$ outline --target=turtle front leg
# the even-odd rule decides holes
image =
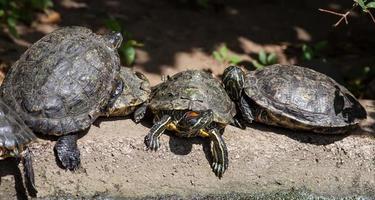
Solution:
[[[134,111],[134,120],[137,124],[138,123],[145,117],[147,111],[148,105],[148,103],[144,103]]]
[[[80,164],[80,152],[77,145],[78,135],[79,134],[72,134],[68,135],[60,136],[56,143],[54,148],[55,148],[57,155],[57,156],[63,167],[68,169],[71,170],[75,170],[79,168]]]
[[[240,99],[238,105],[238,107],[244,120],[248,123],[251,124],[254,119],[254,116],[251,109],[251,106],[246,99],[246,98],[243,94]]]
[[[31,151],[27,148],[22,158],[22,162],[24,166],[24,173],[26,186],[28,190],[30,196],[35,197],[36,197],[37,192],[38,192],[36,188],[35,183],[34,171],[32,163],[32,155]]]
[[[147,148],[155,151],[160,147],[159,138],[164,131],[166,130],[167,126],[171,121],[171,116],[167,115],[164,115],[160,120],[156,121],[152,127],[149,132],[145,137],[144,141]]]
[[[229,163],[228,157],[228,153],[226,145],[220,133],[217,129],[213,129],[208,132],[209,137],[213,144],[212,145],[211,151],[213,160],[212,165],[212,169],[216,176],[217,175],[220,179],[228,167],[228,161]]]

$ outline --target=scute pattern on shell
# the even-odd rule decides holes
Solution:
[[[302,130],[304,126],[309,126],[310,128],[327,127],[335,128],[344,127],[358,123],[358,118],[366,118],[366,113],[364,109],[349,91],[332,79],[325,75],[307,68],[297,66],[283,65],[278,64],[266,67],[262,70],[258,70],[250,72],[246,75],[245,82],[245,92],[248,96],[252,100],[262,108],[264,113],[259,116],[257,121],[291,127],[295,126]],[[276,117],[279,119],[283,117],[288,119],[284,123],[280,121],[280,123],[275,122]],[[302,123],[294,125],[290,123]]]
[[[226,124],[231,123],[236,112],[234,103],[231,100],[220,82],[211,75],[203,71],[195,70],[188,70],[176,74],[168,79],[168,80],[154,87],[151,96],[150,107],[155,113],[159,110],[193,110],[197,111],[202,110],[212,109],[214,113],[214,121],[219,123]]]
[[[25,145],[26,145],[37,138],[32,131],[28,128],[20,117],[9,107],[0,99],[0,160],[5,156],[10,156],[6,154],[10,152],[17,154],[21,154],[24,149]]]
[[[124,83],[123,93],[117,98],[113,107],[114,111],[110,116],[123,116],[129,114],[134,111],[137,106],[147,101],[151,92],[151,87],[149,82],[147,78],[143,74],[136,72],[131,69],[124,67],[122,67],[120,71],[120,76]]]
[[[101,111],[106,105],[115,86],[115,80],[118,75],[120,68],[120,61],[116,50],[111,49],[105,39],[101,36],[97,35],[87,28],[79,27],[65,27],[48,34],[31,46],[12,67],[5,78],[2,88],[2,95],[7,103],[16,109],[17,113],[21,113],[28,126],[32,127],[34,131],[46,134],[62,135],[88,128],[95,119],[99,116]]]

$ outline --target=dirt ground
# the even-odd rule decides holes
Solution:
[[[218,179],[210,169],[209,142],[203,139],[182,139],[169,134],[161,137],[162,146],[157,152],[150,152],[145,150],[143,139],[148,130],[148,124],[135,124],[131,119],[102,119],[85,134],[79,141],[83,166],[77,172],[65,171],[57,166],[52,148],[55,142],[47,140],[39,140],[31,146],[34,156],[34,165],[39,198],[48,199],[55,197],[70,199],[79,199],[84,198],[91,199],[105,196],[121,198],[169,197],[173,199],[180,198],[190,198],[195,196],[206,197],[210,195],[227,195],[228,199],[236,197],[232,195],[244,194],[243,198],[249,198],[253,195],[263,195],[283,191],[302,191],[311,195],[330,197],[362,197],[370,199],[375,198],[375,101],[363,101],[369,113],[369,119],[363,124],[361,129],[346,135],[323,135],[295,132],[258,125],[242,130],[229,126],[226,130],[224,137],[228,147],[230,165],[222,179]],[[1,176],[0,199],[13,199],[26,197],[22,183],[22,177],[12,161],[1,161]]]

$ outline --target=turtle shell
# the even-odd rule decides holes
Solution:
[[[284,65],[276,64],[277,65],[268,66],[261,70],[252,71],[247,74],[245,78],[245,85],[244,90],[247,96],[259,106],[264,111],[268,112],[265,118],[261,115],[255,120],[270,124],[277,123],[271,120],[285,118],[283,126],[291,127],[306,128],[306,126],[313,128],[325,127],[334,128],[341,128],[357,124],[362,119],[366,118],[366,111],[350,92],[331,78],[323,74],[310,69],[297,66]]]
[[[150,95],[151,91],[150,83],[146,77],[142,74],[126,67],[122,67],[120,71],[120,76],[124,84],[123,91],[117,99],[114,104],[110,115],[113,116],[124,116],[129,114],[134,111],[137,106],[147,101]]]
[[[188,70],[176,74],[164,82],[154,87],[151,95],[150,106],[151,110],[155,112],[162,110],[190,110],[197,111],[211,109],[214,114],[214,121],[223,124],[227,124],[231,123],[236,112],[235,105],[231,100],[225,91],[221,83],[210,74],[203,71],[193,70]]]
[[[104,107],[107,105],[116,85],[120,69],[120,62],[117,51],[113,48],[110,48],[110,43],[104,37],[97,35],[87,28],[81,27],[65,27],[48,34],[31,46],[10,69],[2,85],[2,95],[5,102],[16,110],[34,131],[46,134],[61,135],[82,130],[88,128],[91,124],[101,113]]]
[[[22,153],[26,145],[32,141],[36,139],[36,137],[32,131],[28,128],[20,117],[9,107],[0,99],[0,160],[9,157],[16,157]]]

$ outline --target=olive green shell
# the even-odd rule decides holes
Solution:
[[[122,67],[120,71],[120,76],[123,81],[124,85],[123,91],[116,101],[111,109],[110,114],[112,116],[125,116],[133,112],[137,106],[147,101],[150,95],[151,91],[150,83],[146,77],[142,74],[126,67]]]
[[[156,113],[160,110],[190,110],[197,111],[211,109],[214,114],[214,121],[223,124],[228,124],[232,122],[235,114],[236,114],[235,105],[228,96],[222,84],[210,74],[203,71],[193,70],[188,70],[176,74],[164,82],[154,87],[151,95],[150,106],[151,110]]]
[[[11,68],[6,76],[1,89],[1,92],[5,102],[13,107],[25,121],[28,126],[32,128],[35,132],[52,135],[62,135],[67,134],[88,128],[96,118],[100,116],[108,103],[118,83],[120,67],[120,60],[117,51],[110,42],[105,37],[95,34],[88,28],[73,26],[75,27],[65,27],[48,34],[32,45]]]
[[[282,126],[294,129],[300,129],[311,130],[317,132],[327,132],[338,129],[358,124],[360,120],[366,118],[366,111],[350,92],[331,78],[323,74],[310,69],[297,66],[283,65],[278,64],[276,65],[268,66],[261,70],[252,71],[247,74],[245,78],[245,86],[244,90],[247,96],[259,107],[256,114],[256,121],[268,124]]]

